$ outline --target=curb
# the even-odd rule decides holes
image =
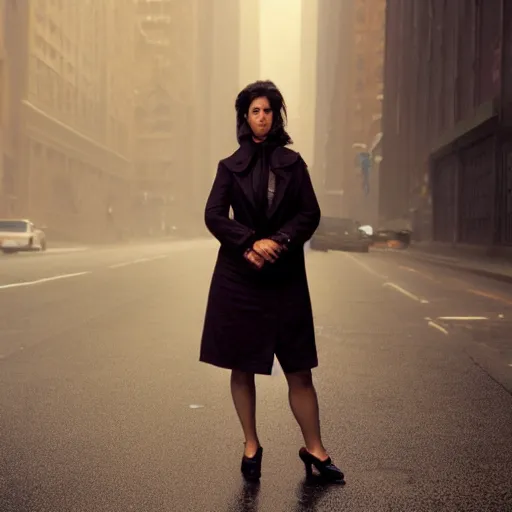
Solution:
[[[498,271],[489,270],[462,263],[463,264],[447,261],[434,256],[430,256],[413,250],[408,252],[409,255],[416,259],[426,261],[433,264],[454,270],[462,271],[489,278],[503,282],[512,283],[512,275],[503,274]]]

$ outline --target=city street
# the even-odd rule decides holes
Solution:
[[[278,366],[271,377],[257,377],[259,428],[264,451],[261,485],[244,485],[239,470],[244,443],[229,393],[229,372],[198,363],[200,337],[208,287],[217,248],[215,240],[194,240],[95,248],[60,248],[46,253],[0,256],[0,512],[280,512],[319,511],[395,512],[474,511],[506,512],[512,510],[512,293],[510,285],[416,261],[405,252],[372,251],[368,254],[308,251],[307,264],[316,323],[320,367],[314,371],[321,407],[323,435],[329,453],[346,474],[346,486],[327,486],[304,481],[304,468],[297,455],[302,439],[288,407],[286,382]]]

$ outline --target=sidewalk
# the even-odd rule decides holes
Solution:
[[[406,250],[400,252],[414,258],[438,265],[457,270],[468,272],[498,280],[504,282],[512,283],[512,258],[487,256],[484,248],[466,247],[456,247],[444,244],[430,243],[414,243]]]

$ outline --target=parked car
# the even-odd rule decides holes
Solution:
[[[349,251],[368,252],[371,243],[371,239],[361,227],[360,223],[353,219],[349,218],[322,217],[320,224],[310,243],[311,250],[344,250]]]
[[[33,223],[29,220],[23,219],[8,219],[0,220],[0,250],[5,253],[13,253],[23,251],[45,251],[47,247],[46,236],[43,230],[35,227]]]

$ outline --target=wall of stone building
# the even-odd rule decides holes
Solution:
[[[502,191],[507,189],[507,132],[503,122],[502,106],[506,103],[502,78],[507,75],[505,43],[508,37],[505,4],[500,0],[477,2],[461,0],[442,2],[436,0],[403,2],[390,0],[388,4],[383,157],[381,176],[380,214],[383,219],[413,218],[422,235],[440,242],[485,245],[512,245],[512,237],[507,218],[508,198]]]
[[[6,60],[9,66],[11,91],[15,91],[15,97],[11,95],[9,125],[13,140],[9,164],[12,174],[10,181],[14,198],[11,215],[30,217],[38,224],[47,224],[49,231],[66,238],[79,236],[102,239],[117,238],[127,222],[126,192],[131,178],[131,116],[127,115],[126,104],[131,104],[129,72],[133,70],[129,35],[134,23],[129,8],[117,13],[112,2],[93,1],[75,6],[66,3],[21,1],[6,3],[10,6],[9,21],[6,25]],[[120,38],[124,52],[120,53]],[[119,79],[123,69],[124,80]],[[107,216],[109,208],[113,215]]]

